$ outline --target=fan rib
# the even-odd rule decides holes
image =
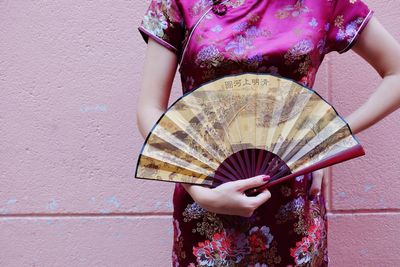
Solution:
[[[250,177],[248,173],[247,174],[247,169],[244,162],[240,152],[239,154],[239,152],[235,154],[239,163],[242,173],[244,173],[244,177],[242,178],[245,178]]]
[[[226,160],[217,168],[221,168],[225,170],[234,178],[236,178],[232,180],[236,180],[240,179],[240,176],[238,172],[233,168],[232,167],[229,163],[228,160]]]
[[[178,149],[190,155],[203,163],[213,169],[217,168],[218,165],[214,162],[213,162],[209,159],[204,157],[200,152],[193,149],[183,142],[178,138],[170,133],[163,127],[159,124],[154,130],[152,134],[156,135],[159,139],[163,140],[168,143],[174,146]]]
[[[303,111],[306,106],[308,102],[307,102],[313,94],[309,93],[305,93],[300,92],[296,97],[296,101],[294,105],[292,105],[292,109],[289,118],[294,118],[285,122],[284,126],[281,132],[282,139],[286,141],[287,142],[284,148],[285,149],[281,149],[282,145],[286,142],[279,142],[275,148],[274,149],[276,155],[282,156],[280,151],[282,150],[285,151],[293,139],[293,131],[296,132],[296,128],[293,127],[298,124],[299,117],[302,121],[304,116],[300,117],[301,114],[300,110]]]
[[[153,158],[162,162],[163,161],[171,165],[179,167],[183,167],[191,171],[199,173],[203,173],[207,175],[211,175],[212,173],[211,171],[203,168],[199,166],[191,164],[191,163],[184,160],[180,158],[178,158],[172,155],[167,155],[157,148],[153,148],[155,149],[149,153],[148,154],[148,149],[145,149],[142,154],[150,158]]]
[[[263,173],[260,170],[262,162],[264,156],[265,150],[260,150],[259,155],[258,153],[258,158],[256,168],[256,174]]]
[[[214,125],[217,123],[221,126],[224,133],[227,139],[227,140],[231,141],[230,135],[229,134],[226,128],[226,117],[225,117],[223,112],[218,109],[216,109],[214,104],[209,104],[206,108],[211,108],[214,113],[215,115],[216,113]],[[211,100],[210,95],[215,93],[216,94],[220,92],[220,91],[224,91],[224,87],[220,87],[217,91],[217,92],[209,90],[204,90],[204,94],[205,98],[209,101],[206,103],[215,103],[216,101]],[[220,144],[224,144],[228,143],[230,146],[230,152],[225,154],[225,158],[229,156],[229,154],[234,153],[233,147],[231,142],[226,142],[222,141],[217,134],[217,138],[221,141]],[[218,99],[218,97],[216,97],[212,99]],[[226,146],[225,149],[229,149]]]
[[[236,154],[237,153],[239,152],[236,152],[234,153],[230,156],[228,158],[228,162],[232,163],[236,168],[234,169],[237,171],[235,171],[237,179],[241,179],[241,178],[245,177],[245,175],[242,169],[241,167],[240,169],[240,165],[237,161]],[[231,156],[234,155],[236,156]]]
[[[314,132],[312,127],[307,131],[299,131],[293,139],[293,142],[291,142],[290,146],[288,146],[285,153],[283,153],[282,158],[286,161],[287,161],[295,155],[302,148],[303,147],[297,144],[302,141],[306,143],[310,140],[304,140],[308,136],[310,132]],[[315,108],[310,111],[313,115],[314,116],[308,116],[306,120],[301,124],[304,125],[308,124],[313,125],[320,121],[331,111],[329,107],[323,103],[323,105],[316,105],[319,106]],[[316,114],[320,114],[317,117]],[[297,150],[292,150],[295,149]]]
[[[340,118],[336,117],[330,123],[319,132],[310,140],[308,141],[306,145],[301,148],[289,161],[290,162],[295,162],[308,153],[313,149],[317,147],[325,140],[330,136],[331,136],[337,132],[344,127],[343,122]]]
[[[270,161],[272,157],[272,153],[267,153],[266,159],[265,159],[261,168],[261,172],[260,170],[261,173],[269,174],[269,171],[268,173],[267,169],[270,164]]]

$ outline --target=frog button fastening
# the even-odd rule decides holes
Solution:
[[[221,0],[213,0],[213,5],[212,9],[213,13],[217,14],[218,15],[224,15],[227,11],[227,6],[225,4],[221,4]]]

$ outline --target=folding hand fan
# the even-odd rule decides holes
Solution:
[[[346,121],[337,113],[335,109],[316,92],[290,79],[270,74],[245,72],[247,73],[231,74],[205,83],[177,99],[159,119],[149,133],[143,145],[139,156],[135,173],[136,178],[204,185],[213,188],[225,182],[248,178],[262,174],[270,175],[271,179],[266,185],[246,191],[246,195],[253,195],[264,188],[313,171],[357,157],[365,155],[364,149],[352,132]]]

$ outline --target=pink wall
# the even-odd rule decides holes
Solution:
[[[139,180],[133,178],[138,153],[143,141],[136,127],[135,106],[145,47],[137,29],[149,1],[6,1],[0,1],[0,87],[2,95],[0,99],[0,135],[2,142],[0,151],[0,266],[170,266],[170,252],[172,243],[171,202],[173,184]],[[329,255],[333,266],[398,266],[400,258],[400,167],[399,160],[400,112],[395,112],[358,136],[366,151],[366,156],[332,167],[331,197],[329,203]],[[351,51],[343,55],[332,54],[327,57],[319,71],[315,88],[343,114],[347,115],[368,98],[379,81],[379,75]],[[376,11],[375,15],[399,41],[400,29],[397,24],[400,16],[399,1],[369,1],[369,5]],[[179,77],[177,73],[171,104],[179,95]]]

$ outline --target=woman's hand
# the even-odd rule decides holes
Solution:
[[[310,188],[309,193],[310,196],[314,196],[321,193],[322,191],[322,195],[325,196],[325,191],[328,187],[327,180],[327,175],[328,167],[321,169],[312,172],[312,184]]]
[[[250,217],[253,213],[255,209],[265,202],[271,197],[271,193],[267,188],[255,196],[247,196],[244,192],[245,190],[263,185],[268,181],[269,177],[270,176],[260,175],[252,177],[224,183],[214,188],[209,188],[197,185],[182,184],[195,201],[203,208],[211,212],[230,215],[237,215],[246,217]],[[268,177],[266,181],[264,181],[264,177]]]

